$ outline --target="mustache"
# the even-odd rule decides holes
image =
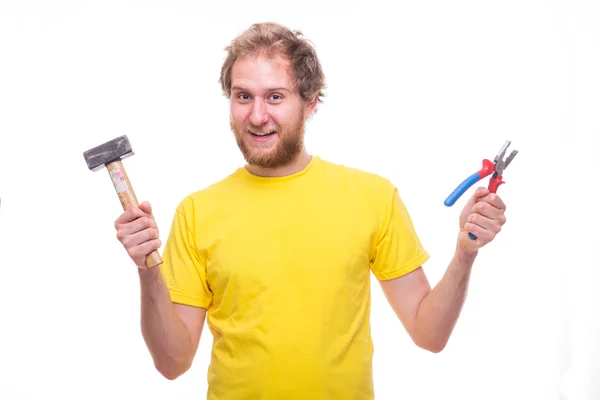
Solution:
[[[275,132],[280,130],[280,127],[276,125],[271,126],[267,125],[263,125],[257,126],[250,124],[246,125],[244,128],[253,132]]]

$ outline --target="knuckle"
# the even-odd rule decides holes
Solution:
[[[132,247],[129,254],[132,259],[137,259],[143,256],[145,252],[142,246],[135,246],[137,247]]]
[[[140,218],[141,223],[144,228],[150,228],[151,226],[151,220],[146,216],[144,216]]]
[[[155,250],[156,250],[160,247],[158,244],[158,239],[152,239],[146,243],[146,247],[145,252],[144,254],[148,254]]]
[[[129,219],[134,220],[138,219],[144,215],[142,211],[138,208],[133,208],[129,210],[130,212],[131,218]]]
[[[123,246],[127,248],[131,248],[133,246],[130,235],[122,235],[122,237],[120,240]]]
[[[156,231],[152,228],[147,228],[145,232],[146,238],[152,240],[157,238],[156,235]]]
[[[129,247],[127,248],[126,248],[128,255],[132,258],[138,257],[137,256],[137,251],[136,253],[135,248]]]

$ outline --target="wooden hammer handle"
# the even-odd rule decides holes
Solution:
[[[137,198],[124,168],[120,160],[116,160],[106,165],[108,171],[123,208],[125,211],[135,206],[139,206]],[[157,250],[154,250],[146,256],[145,263],[147,268],[152,268],[163,263],[162,258]],[[152,219],[155,218],[151,215]]]

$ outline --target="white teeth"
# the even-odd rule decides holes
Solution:
[[[258,136],[265,136],[276,132],[277,131],[265,132],[258,133],[250,131],[249,132],[251,133]]]

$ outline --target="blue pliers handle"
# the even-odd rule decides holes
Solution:
[[[445,205],[449,207],[455,204],[456,201],[472,186],[480,180],[488,176],[494,172],[494,166],[491,161],[486,159],[487,160],[483,160],[483,168],[479,171],[473,174],[467,178],[461,183],[457,186],[455,190],[448,196],[444,202]],[[491,165],[491,171],[488,171],[490,168]]]
[[[453,205],[468,189],[481,179],[493,174],[493,176],[490,180],[488,187],[491,193],[495,193],[500,185],[504,183],[502,180],[502,175],[505,169],[516,155],[517,151],[512,151],[505,161],[504,157],[505,153],[511,142],[510,141],[506,141],[495,158],[493,162],[486,159],[483,160],[481,169],[467,178],[461,183],[456,188],[445,200],[444,204],[449,207]],[[469,232],[469,236],[472,240],[476,240],[476,236]]]

